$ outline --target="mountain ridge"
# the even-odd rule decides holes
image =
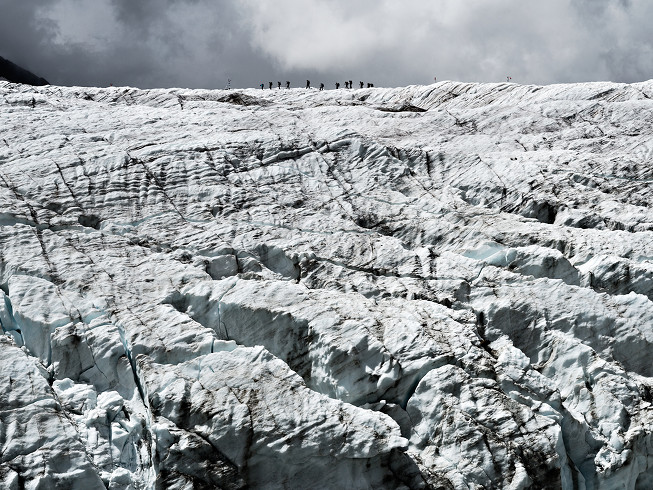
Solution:
[[[43,78],[36,75],[8,60],[0,56],[0,77],[14,83],[19,83],[37,86],[49,85],[49,82]]]

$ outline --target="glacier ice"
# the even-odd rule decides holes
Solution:
[[[151,489],[236,488],[648,489],[653,487],[653,191],[653,81],[635,84],[593,83],[543,86],[442,82],[429,86],[327,91],[237,91],[29,86],[0,81],[0,358],[0,487],[5,488]]]

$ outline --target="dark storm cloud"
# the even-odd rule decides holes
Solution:
[[[6,0],[0,0],[0,42],[0,55],[5,57],[29,70],[39,70],[44,60],[42,53],[42,41],[51,38],[57,26],[52,22],[37,22],[35,18],[35,10],[46,4],[48,0],[28,2]]]
[[[593,80],[636,81],[653,78],[653,36],[648,24],[653,15],[653,3],[649,0],[517,0],[363,0],[137,0],[0,0],[0,54],[56,84],[206,87],[222,87],[230,77],[234,86],[256,86],[262,82],[291,80],[293,86],[304,85],[306,78],[329,86],[346,79],[371,81],[378,85],[398,85],[433,82],[433,78],[478,81],[504,81],[509,74],[516,83],[545,83]]]
[[[231,1],[188,0],[141,1],[121,0],[102,1],[92,0],[62,0],[26,2],[15,0],[0,0],[3,14],[0,18],[0,54],[56,84],[75,85],[132,85],[144,87],[164,86],[223,87],[229,77],[240,86],[260,77],[260,71],[272,72],[271,63],[251,48],[242,27],[243,23],[236,3]]]
[[[51,83],[70,84],[96,83],[101,79],[106,80],[115,73],[119,76],[121,71],[127,73],[131,70],[138,73],[152,68],[152,64],[138,46],[130,46],[129,56],[116,57],[125,46],[123,40],[117,38],[104,48],[98,49],[84,42],[71,42],[63,43],[57,42],[61,32],[58,21],[41,14],[51,6],[53,2],[43,1],[26,2],[7,0],[2,0],[1,9],[3,14],[0,18],[0,53],[5,57],[28,69],[49,79]]]

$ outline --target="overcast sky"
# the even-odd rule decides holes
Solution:
[[[143,87],[178,87],[223,88],[231,77],[233,87],[256,87],[261,82],[290,80],[293,86],[303,86],[308,77],[314,85],[323,82],[331,89],[336,81],[359,80],[385,86],[432,83],[434,78],[467,81],[505,81],[511,75],[513,82],[543,84],[561,82],[605,80],[632,82],[653,79],[653,0],[0,0],[0,55],[56,84],[105,86],[110,84]]]

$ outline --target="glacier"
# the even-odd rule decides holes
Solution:
[[[0,487],[8,489],[400,488],[407,489],[653,489],[653,81],[631,84],[600,82],[543,86],[442,82],[427,86],[349,90],[232,90],[36,87],[0,81],[0,438]]]

